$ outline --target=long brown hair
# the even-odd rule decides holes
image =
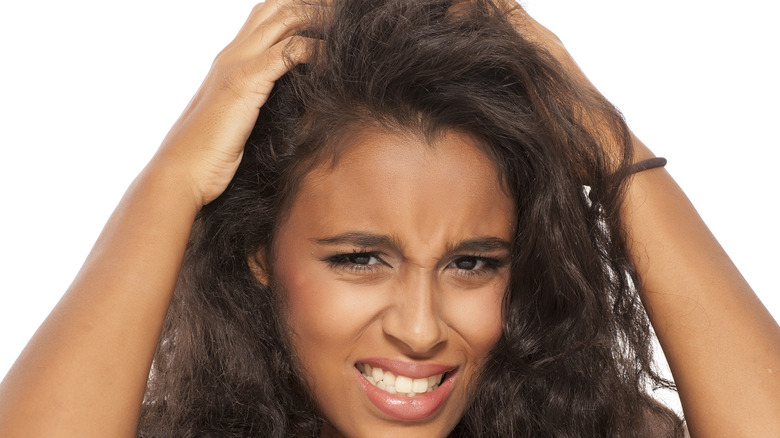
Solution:
[[[619,210],[632,159],[628,131],[619,113],[607,102],[576,87],[549,54],[514,30],[503,12],[491,0],[337,0],[311,18],[304,34],[323,39],[306,65],[298,66],[278,81],[252,132],[237,174],[225,193],[199,213],[150,377],[139,430],[139,436],[317,436],[323,421],[301,378],[280,312],[284,297],[255,278],[246,261],[253,253],[272,248],[276,228],[302,177],[313,165],[338,153],[338,136],[355,127],[370,125],[430,138],[453,128],[476,137],[499,168],[503,184],[516,202],[516,225],[512,251],[511,280],[505,296],[503,332],[474,386],[474,398],[451,436],[606,437],[681,436],[681,420],[648,396],[647,385],[672,386],[653,371],[650,324],[638,298],[636,275],[628,257]]]

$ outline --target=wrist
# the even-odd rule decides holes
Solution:
[[[177,213],[195,216],[205,203],[201,192],[190,173],[182,166],[177,164],[175,158],[157,154],[141,172],[133,183],[134,189],[145,197],[151,197],[166,204],[168,210],[173,214]]]

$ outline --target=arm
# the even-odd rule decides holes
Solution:
[[[738,271],[699,216],[683,192],[664,169],[656,169],[638,174],[631,183],[623,213],[629,233],[630,250],[641,280],[643,301],[676,381],[691,436],[724,437],[780,436],[780,328]],[[639,153],[650,154],[639,141],[634,142]]]
[[[273,0],[257,6],[235,39],[217,58],[202,86],[163,142],[155,156],[130,187],[105,227],[84,265],[69,289],[34,336],[0,385],[0,436],[134,436],[145,386],[160,331],[174,287],[194,217],[201,206],[216,198],[227,186],[241,158],[243,145],[273,84],[289,67],[281,53],[286,50],[293,63],[302,61],[308,41],[291,35],[302,25],[295,8]]]
[[[665,170],[655,169],[638,174],[631,180],[622,214],[628,233],[631,254],[640,276],[642,298],[677,383],[685,415],[693,437],[780,436],[780,376],[777,371],[780,366],[780,329],[707,228],[687,198]],[[566,70],[581,86],[595,89],[571,58],[558,38],[510,2],[506,2],[507,8],[514,8],[511,18],[519,31],[539,43],[558,59]],[[650,157],[652,153],[637,139],[633,138],[635,161]]]

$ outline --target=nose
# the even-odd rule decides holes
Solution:
[[[421,355],[429,352],[448,339],[449,327],[441,316],[441,299],[436,280],[431,274],[422,271],[410,273],[398,282],[393,304],[383,315],[382,323],[383,331],[389,336],[401,343],[410,354]]]

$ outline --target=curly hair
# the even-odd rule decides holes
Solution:
[[[315,8],[302,34],[322,39],[307,64],[296,67],[278,81],[246,145],[243,161],[227,190],[198,214],[149,379],[139,427],[139,437],[263,436],[267,437],[318,436],[323,420],[305,384],[283,321],[284,297],[254,276],[247,260],[259,251],[266,251],[272,266],[274,235],[304,175],[324,159],[337,159],[340,136],[355,128],[369,126],[431,138],[453,129],[474,136],[494,162],[516,209],[510,280],[504,299],[503,332],[472,387],[473,398],[451,436],[610,437],[682,436],[682,420],[647,394],[649,386],[674,387],[653,370],[650,324],[639,300],[637,275],[628,258],[625,234],[619,213],[632,159],[629,132],[619,112],[601,97],[576,86],[550,54],[515,30],[502,9],[490,0],[339,0],[325,8]]]

